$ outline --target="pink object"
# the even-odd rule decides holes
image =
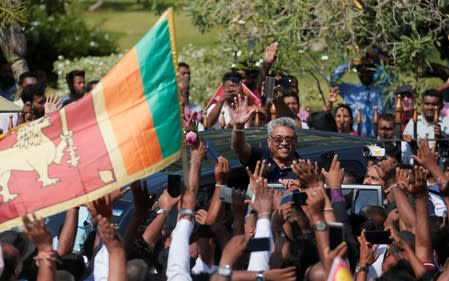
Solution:
[[[449,115],[449,103],[444,103],[444,105],[441,111],[441,113],[440,111],[442,117],[448,117]]]
[[[191,131],[187,133],[186,134],[186,141],[187,145],[192,146],[196,145],[197,141],[198,138],[197,133]]]

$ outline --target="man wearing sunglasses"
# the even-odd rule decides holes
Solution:
[[[250,109],[247,105],[246,96],[244,99],[240,96],[234,100],[234,106],[231,112],[232,123],[234,124],[232,134],[232,149],[237,153],[242,164],[249,167],[253,172],[258,160],[259,161],[265,160],[265,163],[268,167],[266,177],[269,183],[278,183],[280,179],[297,179],[296,175],[291,171],[291,165],[293,161],[300,158],[296,151],[297,137],[295,129],[296,125],[295,121],[291,118],[285,117],[280,118],[270,121],[267,127],[267,141],[268,147],[259,147],[253,146],[246,142],[244,131],[244,125],[254,113],[254,109]]]

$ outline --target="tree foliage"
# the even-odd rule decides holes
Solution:
[[[14,24],[14,22],[21,22],[21,23],[25,22],[26,9],[27,7],[26,3],[20,2],[22,1],[8,0],[3,0],[1,1],[0,2],[0,28],[6,28]]]
[[[1,37],[2,45],[9,46],[8,48],[2,48],[5,57],[9,58],[13,55],[25,56],[31,68],[44,70],[48,74],[51,74],[53,63],[59,55],[68,58],[73,58],[85,56],[99,56],[108,55],[116,51],[116,44],[112,37],[108,34],[95,27],[93,28],[88,27],[83,20],[76,12],[78,1],[52,0],[35,0],[31,1],[23,0],[6,0],[0,2],[0,15],[2,25],[0,35],[5,31],[9,31],[6,36]],[[19,38],[21,35],[26,39],[26,49],[22,48],[24,51],[18,53],[14,38]],[[10,14],[9,20],[4,20],[4,16]],[[50,80],[54,80],[52,76]]]
[[[224,46],[241,55],[234,59],[250,65],[256,64],[267,45],[272,42],[279,42],[279,52],[277,69],[297,72],[305,68],[328,75],[329,66],[359,58],[368,48],[379,48],[388,54],[390,71],[397,77],[413,76],[430,74],[426,66],[430,65],[430,55],[437,47],[443,59],[448,59],[449,9],[449,1],[427,0],[408,1],[374,0],[259,0],[250,1],[229,0],[187,0],[186,11],[192,18],[194,24],[203,32],[217,27],[224,29],[220,37]],[[329,55],[331,60],[324,62],[316,58],[324,53]]]
[[[108,34],[95,27],[93,28],[88,27],[80,16],[76,12],[76,2],[69,5],[67,1],[45,0],[38,0],[43,3],[30,5],[29,14],[29,22],[26,26],[25,32],[28,43],[28,54],[27,58],[32,68],[44,69],[47,73],[51,72],[54,61],[60,56],[71,59],[72,58],[87,56],[99,56],[108,55],[116,51],[116,45],[112,37]]]

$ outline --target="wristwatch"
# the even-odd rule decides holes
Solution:
[[[217,272],[220,275],[225,277],[230,278],[232,274],[232,270],[230,265],[222,265],[218,267]]]
[[[162,208],[158,208],[156,211],[157,216],[158,215],[162,215],[161,214],[167,217],[168,215],[168,213],[166,209]]]
[[[259,271],[258,273],[257,271],[256,280],[257,281],[265,281],[264,275],[264,271]]]
[[[363,266],[357,265],[355,269],[355,273],[364,272],[368,272],[368,266]]]
[[[192,219],[194,219],[195,215],[194,211],[191,209],[186,208],[182,208],[179,213],[179,216],[182,217],[187,216],[191,216]]]
[[[328,226],[326,222],[324,221],[318,221],[318,222],[312,225],[312,229],[315,231],[323,231],[327,230]]]

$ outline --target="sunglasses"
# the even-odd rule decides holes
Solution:
[[[271,139],[277,144],[279,144],[283,143],[284,139],[287,143],[293,144],[291,143],[296,143],[297,138],[295,137],[297,136],[279,136],[281,135],[271,136],[270,134]]]

